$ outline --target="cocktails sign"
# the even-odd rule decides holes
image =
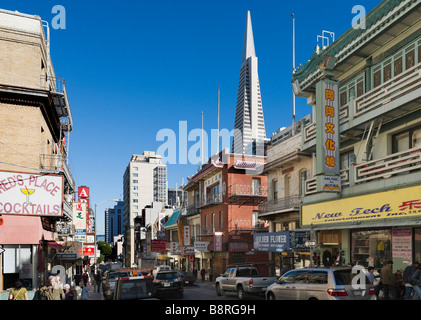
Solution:
[[[58,175],[46,175],[32,174],[16,172],[0,171],[0,214],[19,215],[44,216],[62,216],[63,188],[63,177]]]

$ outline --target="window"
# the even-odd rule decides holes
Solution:
[[[341,164],[340,168],[343,169],[350,167],[351,163],[352,163],[352,159],[353,151],[351,151],[341,154],[340,158],[341,160]]]
[[[313,272],[312,270],[309,276],[308,281],[311,284],[327,284],[328,282],[328,275],[326,271],[324,271],[314,270]]]
[[[133,193],[133,197],[138,197],[138,193]]]
[[[138,199],[133,199],[133,203],[138,203]]]
[[[295,278],[294,282],[297,283],[307,283],[309,272],[305,270],[300,270],[295,273]]]
[[[415,127],[417,128],[410,129],[392,136],[392,152],[395,153],[402,152],[409,149],[421,146],[421,127]]]
[[[278,180],[274,180],[272,184],[273,186],[273,200],[277,200],[278,198]]]
[[[252,194],[255,195],[260,195],[261,193],[261,179],[259,178],[252,178]]]
[[[138,174],[137,173],[133,173],[133,177],[138,177]]]
[[[356,98],[364,94],[364,76],[362,75],[348,82],[343,85],[341,85],[339,97],[340,101],[340,106],[343,106],[347,104],[352,98]]]
[[[219,219],[220,229],[223,229],[223,211],[220,211],[219,214]]]
[[[294,281],[294,275],[295,271],[291,271],[286,273],[281,277],[280,282],[282,284],[286,284],[293,283]]]
[[[138,183],[138,180],[133,180],[133,183],[136,184]]]

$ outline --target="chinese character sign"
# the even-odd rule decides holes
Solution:
[[[317,149],[317,174],[338,175],[340,170],[339,137],[339,121],[338,86],[336,82],[325,79],[316,84],[316,101],[317,115],[316,119]]]
[[[75,228],[75,232],[74,241],[85,242],[86,240],[86,203],[78,202],[74,202],[73,205],[73,224]]]

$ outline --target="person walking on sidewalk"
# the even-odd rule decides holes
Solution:
[[[48,300],[64,300],[65,298],[64,290],[59,287],[55,287],[56,283],[55,284],[55,279],[54,275],[49,277],[49,282],[48,286],[43,286],[40,290],[40,294]]]
[[[203,283],[205,280],[206,271],[203,267],[200,272],[202,281]]]
[[[23,287],[22,281],[18,280],[17,280],[15,284],[15,287],[11,289],[9,296],[9,300],[28,300],[28,296],[27,291],[25,287]]]
[[[392,299],[395,300],[397,299],[397,293],[395,285],[395,277],[392,268],[393,262],[389,260],[381,270],[381,274],[380,275],[383,286],[384,297],[385,301],[389,299],[389,293],[393,294],[392,295]]]
[[[99,293],[100,293],[101,280],[102,280],[101,274],[99,270],[97,270],[96,274],[95,272],[94,280],[95,278],[96,292]]]

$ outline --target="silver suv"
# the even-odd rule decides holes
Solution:
[[[355,269],[340,267],[335,268],[309,268],[295,269],[287,272],[283,275],[274,283],[268,287],[265,296],[267,300],[366,300],[375,299],[374,290],[369,280],[361,269]],[[357,275],[359,277],[354,279]]]

